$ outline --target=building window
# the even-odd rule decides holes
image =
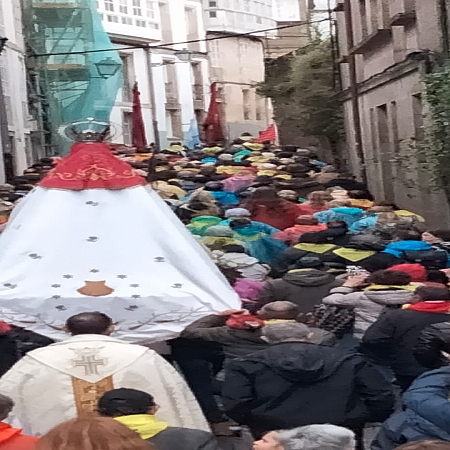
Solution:
[[[115,15],[107,15],[106,18],[107,16],[107,21],[110,22],[115,23],[119,23],[119,17]]]
[[[221,67],[220,46],[220,44],[218,40],[213,40],[208,43],[210,60],[212,67]]]
[[[248,89],[244,89],[242,90],[243,102],[243,114],[244,120],[251,120],[251,114],[250,95],[250,90]]]
[[[259,121],[263,120],[263,99],[256,94],[255,95],[255,118],[258,122]]]
[[[146,0],[146,16],[151,19],[154,19],[155,17],[155,2],[152,0]]]
[[[211,0],[210,2],[209,0],[209,7],[213,8],[217,7],[217,1],[215,1]]]
[[[114,5],[113,0],[105,0],[104,2],[105,6],[105,10],[108,11],[114,12]]]
[[[159,29],[159,25],[160,24],[151,22],[150,24],[149,22],[149,26],[150,28],[158,30]]]
[[[215,11],[210,11],[209,13],[209,17],[212,18],[217,18],[217,12]]]
[[[141,0],[132,0],[133,8],[133,15],[138,16],[142,16],[142,13]]]
[[[146,27],[147,25],[146,21],[144,20],[136,20],[135,22],[136,26],[141,27]]]
[[[133,116],[132,112],[126,111],[123,112],[122,123],[122,129],[123,143],[126,145],[132,145],[132,128]]]
[[[122,90],[122,102],[132,102],[132,90],[134,82],[135,77],[134,72],[134,63],[133,54],[130,53],[126,54],[121,53],[120,57],[122,61],[123,69],[123,74],[122,81],[123,79]]]
[[[120,0],[119,9],[120,12],[124,14],[128,14],[128,0]]]
[[[133,23],[132,19],[128,17],[122,17],[122,24],[127,25],[132,25]]]

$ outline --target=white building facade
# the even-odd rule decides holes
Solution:
[[[168,0],[159,2],[152,0],[97,0],[98,7],[105,29],[118,48],[123,64],[123,84],[110,118],[118,131],[113,140],[118,143],[131,144],[132,96],[132,87],[137,80],[141,96],[142,108],[148,143],[155,142],[151,101],[152,91],[155,95],[156,111],[160,144],[163,149],[171,142],[182,141],[188,143],[192,127],[203,119],[205,113],[209,80],[205,38],[201,0]],[[184,49],[189,51],[189,62],[183,62],[176,54]],[[128,49],[124,47],[141,46],[165,47],[148,49],[144,48]],[[202,42],[188,44],[174,44],[195,39]]]
[[[20,0],[0,0],[0,36],[6,37],[8,40],[2,54],[0,56],[0,64],[2,91],[0,110],[0,183],[21,173],[34,162],[32,139],[32,132],[35,128],[35,123],[29,117],[25,64],[25,48],[22,31],[22,20]]]
[[[218,96],[221,103],[221,116],[226,137],[230,140],[237,138],[243,132],[249,132],[256,136],[270,124],[272,119],[272,109],[269,101],[258,96],[256,90],[256,84],[263,81],[265,77],[264,60],[266,56],[265,38],[274,36],[275,30],[263,31],[276,28],[275,14],[274,9],[276,0],[203,0],[205,26],[207,31],[211,81],[218,83]],[[260,30],[247,36],[241,34]]]

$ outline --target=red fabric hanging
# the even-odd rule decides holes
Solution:
[[[122,189],[145,184],[145,179],[137,174],[130,165],[114,156],[106,143],[89,143],[81,142],[73,145],[70,153],[67,157],[60,161],[56,167],[41,181],[40,186],[47,188],[51,188],[71,190],[96,189]]]
[[[224,140],[224,136],[222,128],[220,114],[219,105],[217,97],[217,83],[211,83],[211,98],[207,116],[204,123],[205,142],[207,143],[223,141]]]
[[[133,99],[132,122],[132,146],[139,150],[147,149],[147,143],[144,123],[140,98],[140,92],[138,88],[138,83],[136,82],[133,87]]]
[[[278,136],[276,124],[272,123],[266,130],[259,133],[259,137],[256,140],[256,142],[261,143],[264,141],[269,141],[273,143],[277,140],[277,136]]]

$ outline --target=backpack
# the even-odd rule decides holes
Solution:
[[[416,251],[403,251],[403,257],[407,262],[420,264],[428,270],[439,270],[447,268],[448,258],[448,254],[446,251],[435,249]]]

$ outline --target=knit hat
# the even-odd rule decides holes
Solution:
[[[252,215],[251,214],[247,209],[243,208],[230,208],[232,209],[228,209],[225,213],[225,218],[227,219],[231,218],[244,217],[249,217]]]
[[[407,273],[411,276],[413,282],[422,282],[426,281],[427,272],[425,268],[420,264],[399,264],[386,269],[389,271],[399,271]]]
[[[232,315],[227,319],[226,324],[229,327],[235,329],[245,330],[258,329],[264,327],[264,321],[253,315],[248,313],[237,313]]]

